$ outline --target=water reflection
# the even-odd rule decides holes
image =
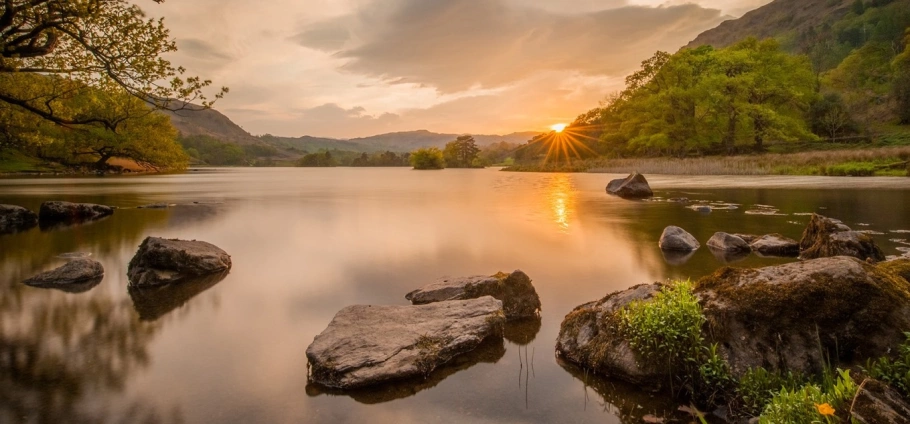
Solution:
[[[141,320],[146,321],[154,321],[185,304],[192,298],[213,287],[227,277],[229,272],[226,272],[184,281],[177,284],[173,284],[157,287],[136,287],[131,284],[128,288],[129,295]]]
[[[552,219],[562,232],[568,232],[570,225],[570,221],[575,214],[576,204],[576,190],[573,184],[572,176],[568,174],[556,174],[549,179],[546,189],[547,200],[552,212]]]
[[[27,279],[24,284],[37,288],[52,289],[74,294],[86,292],[100,284],[103,279],[103,276],[77,283],[63,284],[38,284],[30,282]]]
[[[685,264],[695,255],[696,251],[680,251],[660,250],[666,263],[673,266],[680,266]]]
[[[730,251],[708,247],[708,248],[711,253],[717,260],[719,262],[723,264],[731,264],[744,261],[746,259],[751,255],[751,251]]]
[[[377,404],[410,397],[436,386],[444,380],[454,374],[468,369],[480,363],[496,364],[505,355],[506,351],[503,339],[492,337],[486,340],[474,350],[455,357],[448,363],[436,369],[427,377],[392,382],[369,388],[349,390],[337,390],[313,383],[306,384],[306,393],[311,397],[316,397],[322,395],[347,396],[362,404]]]
[[[525,346],[532,343],[541,329],[542,321],[541,317],[533,317],[518,320],[510,321],[505,324],[504,329],[504,335],[505,339],[519,346]]]

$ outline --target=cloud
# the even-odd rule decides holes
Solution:
[[[539,8],[515,5],[513,0],[451,0],[443,2],[419,0],[398,0],[393,2],[375,2],[352,14],[303,27],[295,40],[305,47],[325,50],[328,44],[323,34],[348,34],[343,44],[338,37],[331,39],[338,50],[333,55],[349,60],[341,67],[344,71],[380,79],[392,83],[414,83],[433,87],[445,94],[480,87],[501,87],[546,71],[574,71],[586,74],[615,76],[628,71],[657,49],[674,50],[706,28],[722,21],[721,11],[690,4],[661,7],[629,6],[581,13],[565,14]]]

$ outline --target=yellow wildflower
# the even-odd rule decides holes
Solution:
[[[824,404],[816,404],[817,409],[819,413],[820,414],[824,416],[832,416],[836,413],[834,409],[831,405],[827,403],[822,403]]]

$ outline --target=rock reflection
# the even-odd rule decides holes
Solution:
[[[24,282],[27,286],[44,289],[52,289],[74,294],[82,293],[86,292],[101,283],[104,277],[104,276],[78,283],[62,284],[35,284]]]
[[[583,397],[583,408],[602,408],[604,412],[613,414],[624,424],[636,424],[645,422],[644,417],[648,415],[661,418],[666,422],[691,422],[691,416],[678,410],[679,404],[672,400],[672,396],[666,395],[656,395],[629,384],[617,381],[611,381],[605,378],[593,374],[573,364],[557,358],[557,363],[566,371],[582,383],[583,391],[579,393],[579,397]],[[593,391],[597,395],[601,397],[601,401],[592,401],[589,396],[589,391]]]
[[[721,263],[726,264],[730,264],[743,261],[751,255],[751,252],[747,251],[729,251],[718,249],[710,248],[709,246],[709,250],[716,259]]]
[[[111,219],[111,215],[106,216],[94,219],[71,219],[63,221],[55,220],[39,220],[39,227],[41,231],[46,232],[48,231],[63,230],[73,227],[90,225]]]
[[[141,320],[146,321],[154,321],[185,304],[194,297],[219,283],[227,276],[229,272],[224,272],[181,282],[159,287],[146,287],[140,288],[130,285],[127,289]]]
[[[684,252],[680,251],[675,251],[661,250],[663,256],[666,263],[673,266],[678,266],[686,264],[695,254],[695,251]]]
[[[448,363],[436,369],[425,379],[410,379],[387,383],[370,388],[347,390],[332,389],[318,384],[311,383],[306,386],[306,392],[311,398],[322,395],[339,396],[348,396],[361,404],[377,404],[413,396],[420,392],[434,387],[453,374],[468,369],[479,363],[485,363],[496,364],[505,354],[506,350],[503,340],[498,338],[489,338],[472,351],[455,357]]]
[[[542,325],[542,321],[540,317],[532,317],[508,322],[505,324],[503,334],[505,339],[520,346],[525,346],[531,343],[536,337],[540,330]]]

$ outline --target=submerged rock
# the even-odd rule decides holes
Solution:
[[[851,418],[860,423],[869,424],[889,423],[894,424],[910,424],[910,404],[896,391],[888,385],[875,379],[866,379],[856,384],[861,385],[851,406]]]
[[[485,296],[491,296],[502,301],[505,315],[508,320],[538,316],[541,306],[539,297],[529,277],[523,271],[517,270],[509,274],[501,273],[491,276],[477,276],[453,278],[442,278],[431,284],[407,294],[405,298],[415,305],[419,305],[451,300],[459,300],[479,298]]]
[[[775,233],[776,234],[770,234],[755,238],[750,244],[751,248],[761,256],[788,257],[795,257],[799,255],[799,243],[795,240],[783,236]]]
[[[676,226],[667,226],[664,230],[659,241],[659,246],[661,250],[688,252],[696,250],[700,247],[700,244],[695,237],[681,228]]]
[[[838,220],[825,217],[814,213],[808,225],[804,231],[799,244],[800,248],[800,257],[807,259],[838,256],[850,256],[865,260],[876,262],[885,260],[885,254],[876,246],[872,236],[853,230]]]
[[[41,273],[23,281],[24,284],[36,287],[47,288],[53,288],[70,292],[83,292],[90,289],[99,283],[103,279],[104,273],[103,267],[99,262],[86,258],[82,258],[72,260],[61,266],[53,270]]]
[[[225,251],[207,242],[148,237],[141,244],[136,254],[129,263],[128,274],[131,286],[155,286],[180,282],[212,274],[222,273],[230,269],[232,265],[231,258]]]
[[[748,369],[761,366],[767,369],[810,373],[819,372],[827,357],[836,363],[849,364],[881,356],[905,339],[903,332],[910,327],[910,283],[874,266],[851,257],[833,257],[754,269],[724,268],[698,282],[694,291],[700,298],[707,321],[704,329],[708,343],[717,343],[719,352],[735,375],[740,375]]]
[[[30,210],[20,206],[0,204],[0,234],[5,234],[14,233],[30,229],[38,225],[38,216]]]
[[[662,288],[658,283],[650,285],[639,285],[623,291],[613,293],[598,301],[585,304],[576,308],[566,316],[561,325],[556,347],[557,355],[565,359],[603,375],[646,386],[659,386],[665,378],[664,371],[639,361],[629,342],[622,337],[619,326],[619,311],[636,301],[652,299]]]
[[[49,201],[42,204],[39,211],[39,219],[43,222],[54,223],[58,222],[67,223],[74,223],[95,220],[114,214],[114,208],[102,205],[83,203],[74,203],[59,201]]]
[[[723,232],[717,232],[708,240],[707,245],[710,249],[726,252],[751,252],[752,249],[748,243],[740,237]]]
[[[316,337],[306,352],[310,367],[309,381],[330,387],[348,389],[366,386],[393,380],[430,375],[433,370],[460,354],[473,350],[489,337],[501,337],[505,320],[501,301],[488,296],[477,299],[447,301],[415,306],[389,306],[357,305],[347,307],[338,312],[326,329]]]
[[[645,198],[652,197],[653,193],[645,177],[637,172],[635,172],[623,179],[618,179],[610,181],[606,189],[608,194],[615,195],[625,198]]]

